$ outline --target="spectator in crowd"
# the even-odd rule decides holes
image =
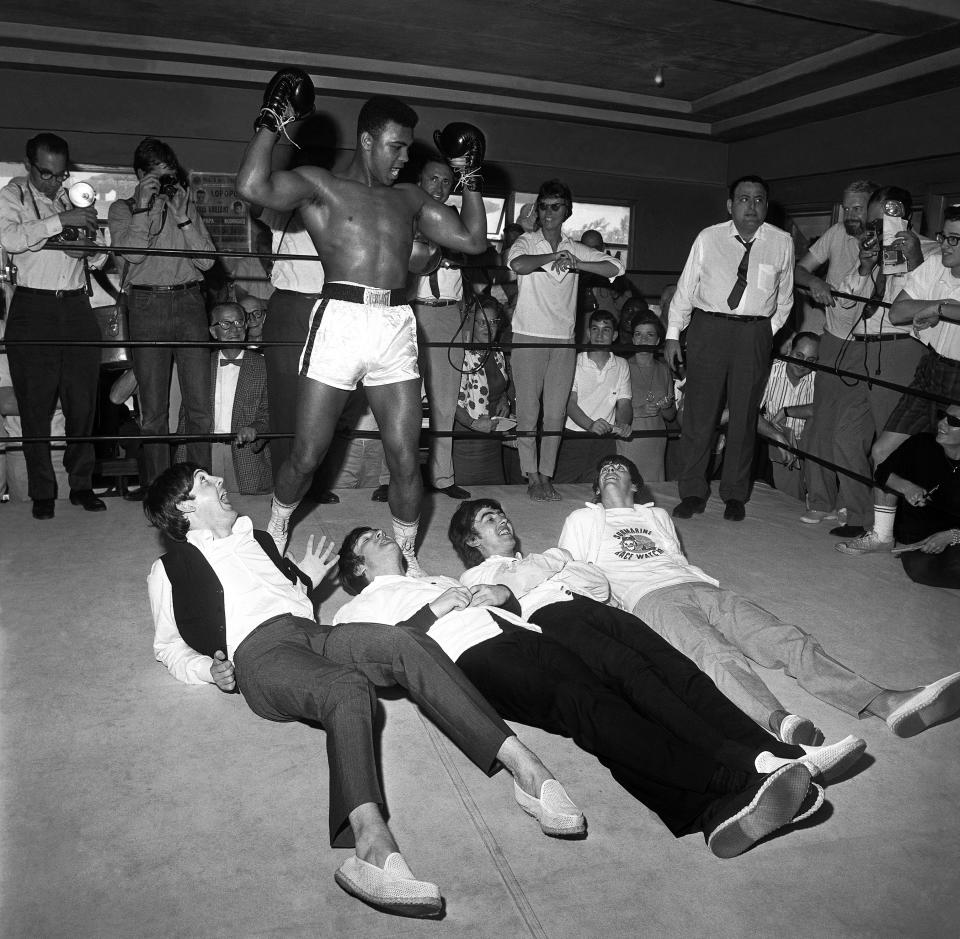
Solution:
[[[675,733],[636,709],[613,675],[602,682],[576,654],[517,615],[520,608],[510,589],[496,584],[465,588],[449,577],[413,578],[404,576],[405,564],[395,542],[378,529],[356,528],[345,538],[340,558],[341,584],[356,597],[337,611],[334,624],[362,621],[397,623],[403,620],[426,630],[503,717],[567,736],[600,760],[633,796],[656,811],[676,837],[701,830],[713,854],[724,859],[746,852],[758,839],[794,819],[812,781],[800,748],[785,748],[775,756],[765,745],[769,738],[733,743],[716,731],[706,753],[688,742],[685,729]],[[572,813],[566,827],[554,833],[577,834],[583,826]]]
[[[576,354],[572,348],[556,348],[574,341],[578,272],[588,272],[612,278],[624,272],[622,262],[570,239],[561,228],[572,213],[572,195],[568,186],[556,178],[541,184],[536,205],[536,218],[539,228],[520,235],[508,253],[508,264],[518,276],[519,292],[512,324],[514,344],[535,343],[544,348],[513,348],[512,364],[517,396],[518,442],[521,470],[528,480],[528,495],[535,501],[558,501],[561,495],[552,487],[562,428],[576,364]],[[542,405],[542,439],[535,433]]]
[[[9,254],[16,269],[17,285],[6,322],[6,339],[26,341],[33,339],[95,342],[102,338],[89,302],[89,265],[102,265],[105,256],[66,250],[41,250],[51,240],[67,245],[80,239],[88,242],[98,237],[96,209],[72,207],[63,184],[69,176],[70,157],[67,142],[53,133],[40,133],[26,142],[26,175],[15,177],[0,191],[0,244]],[[48,437],[59,396],[67,436],[89,436],[93,429],[99,376],[100,350],[94,346],[9,346],[8,351],[10,372],[24,437]],[[33,517],[41,520],[54,518],[57,483],[48,441],[23,445]],[[90,511],[103,511],[107,506],[91,491],[95,452],[91,442],[68,443],[62,459],[68,474],[71,503]]]
[[[154,481],[143,504],[147,519],[167,536],[167,553],[154,564],[147,581],[155,626],[154,655],[177,680],[193,685],[214,684],[224,693],[239,691],[255,714],[269,721],[322,723],[326,733],[330,779],[330,841],[334,847],[357,847],[334,876],[341,888],[384,912],[410,916],[436,916],[444,906],[436,885],[414,880],[387,825],[377,767],[373,726],[376,709],[375,688],[402,685],[451,739],[489,776],[503,766],[514,776],[516,801],[546,829],[565,818],[566,806],[584,819],[536,755],[524,746],[423,631],[358,623],[332,628],[317,625],[310,595],[330,570],[332,547],[311,537],[299,565],[279,554],[270,537],[233,509],[219,479],[191,464],[176,464]]]
[[[109,209],[109,227],[112,244],[135,250],[123,254],[122,282],[129,291],[129,337],[136,341],[209,341],[208,320],[202,290],[202,274],[212,266],[213,258],[138,254],[136,248],[199,251],[215,250],[198,209],[185,173],[171,146],[155,138],[144,138],[137,147],[132,161],[139,182],[131,199],[117,199]],[[134,347],[133,362],[139,391],[143,435],[167,434],[171,363],[175,360],[185,419],[184,432],[193,435],[209,434],[212,420],[209,395],[210,355],[206,347]],[[170,464],[170,444],[162,443],[144,445],[144,458],[148,484]],[[210,442],[200,440],[186,444],[187,459],[209,466]]]
[[[903,251],[908,271],[920,266],[925,256],[936,253],[936,242],[920,238],[909,226],[913,207],[909,191],[888,185],[875,191],[868,201],[865,230],[861,235],[858,264],[838,281],[842,292],[871,299],[865,302],[839,298],[827,309],[825,329],[821,339],[820,356],[823,363],[904,386],[910,382],[924,350],[907,325],[897,325],[879,301],[892,302],[906,282],[906,274],[884,274],[882,252],[891,247]],[[807,446],[811,453],[870,479],[873,473],[872,444],[886,424],[900,396],[898,391],[865,381],[823,372],[817,373],[812,420],[808,427]],[[831,514],[837,505],[847,508],[847,523],[830,531],[836,536],[858,538],[872,528],[877,513],[890,515],[888,530],[892,530],[893,508],[882,505],[876,510],[869,485],[815,461],[808,461],[807,478],[810,492],[809,509],[803,520],[811,523]],[[908,226],[889,243],[881,245],[884,220],[893,211]]]
[[[423,378],[428,402],[431,431],[449,433],[453,429],[463,358],[463,335],[464,286],[461,265],[454,266],[449,258],[444,258],[438,267],[428,275],[416,278],[412,291],[411,302],[417,324],[420,373]],[[452,454],[453,442],[450,436],[430,438],[428,469],[428,479],[432,490],[456,499],[468,499],[471,493],[456,484]],[[445,161],[437,158],[428,160],[421,169],[418,186],[440,205],[448,202],[454,178],[453,171]]]
[[[896,736],[909,737],[960,713],[960,671],[930,685],[903,691],[888,690],[857,674],[826,653],[815,638],[794,625],[785,623],[753,602],[719,586],[718,582],[687,561],[667,512],[649,505],[635,505],[634,496],[644,483],[632,463],[612,454],[598,465],[595,490],[600,501],[570,514],[564,524],[558,545],[577,560],[597,563],[610,582],[613,598],[695,662],[735,704],[786,742],[816,743],[822,736],[810,719],[790,714],[753,670],[751,662],[766,668],[783,669],[811,694],[854,717],[870,715],[882,718]]]
[[[271,277],[273,261],[267,256],[272,254],[272,231],[261,217],[251,217],[253,250],[261,255],[260,257],[223,258],[223,262],[227,269],[234,299],[241,303],[249,299],[259,303],[259,307],[265,310],[270,297],[275,290]]]
[[[949,405],[940,415],[936,434],[923,433],[912,436],[902,443],[877,469],[876,479],[878,484],[894,491],[900,500],[894,530],[899,546],[894,549],[910,579],[923,585],[960,589],[960,405]]]
[[[248,348],[259,350],[259,345],[263,338],[263,331],[267,313],[267,302],[259,297],[252,294],[248,294],[237,300],[245,315],[246,331],[246,339],[250,344]]]
[[[880,187],[869,180],[855,180],[845,188],[842,195],[841,218],[823,233],[797,263],[795,269],[795,282],[797,286],[806,288],[813,303],[828,310],[837,302],[831,292],[831,288],[839,289],[841,279],[859,263],[859,236],[864,233],[869,197]],[[805,317],[800,329],[823,332],[823,313],[813,317]],[[825,275],[822,279],[816,273],[825,266]]]
[[[902,286],[890,311],[890,320],[903,328],[909,326],[928,343],[929,349],[921,358],[907,392],[900,397],[873,448],[872,455],[877,466],[910,435],[932,431],[937,428],[936,402],[910,392],[932,393],[954,400],[960,397],[960,206],[951,206],[946,210],[942,232],[937,236],[941,244],[938,257],[932,256],[901,280]],[[874,522],[871,530],[837,547],[844,554],[860,554],[891,549],[893,545],[893,527],[897,495],[874,489]]]
[[[672,376],[666,363],[655,355],[665,337],[665,329],[660,318],[650,311],[642,312],[627,313],[626,338],[639,348],[628,359],[632,399],[632,433],[657,431],[664,432],[668,423],[677,417]],[[615,441],[617,453],[629,458],[638,466],[642,476],[648,482],[662,481],[665,477],[665,458],[667,439],[665,435],[659,436],[634,437]],[[630,307],[629,303],[624,306],[625,312]]]
[[[612,312],[597,310],[590,315],[589,350],[578,354],[574,378],[567,405],[566,430],[601,435],[587,439],[567,438],[562,445],[556,476],[557,482],[587,482],[592,479],[597,459],[610,450],[610,441],[601,438],[608,437],[628,438],[631,432],[632,404],[630,369],[626,361],[612,353],[611,347],[618,334]]]
[[[490,434],[502,429],[500,419],[509,418],[513,409],[513,387],[503,351],[492,346],[498,341],[503,322],[502,308],[492,296],[483,296],[467,321],[465,332],[473,346],[465,351],[459,396],[456,411],[456,429],[484,434]],[[495,437],[454,440],[453,455],[457,478],[471,484],[498,485],[504,483],[501,441]]]
[[[575,333],[578,342],[589,342],[589,316],[595,310],[605,310],[613,314],[616,322],[618,310],[615,293],[609,280],[601,275],[585,273],[580,275],[578,287],[577,322]],[[608,253],[601,233],[594,229],[588,229],[581,234],[580,243],[599,252]]]
[[[618,327],[620,348],[617,354],[624,354],[623,349],[632,346],[633,325],[636,321],[637,317],[650,312],[649,305],[640,297],[630,297],[622,306],[616,320]]]
[[[266,366],[263,357],[257,352],[238,347],[226,347],[212,351],[210,385],[212,397],[213,433],[234,433],[236,438],[228,443],[213,443],[212,448],[211,470],[214,475],[223,477],[225,491],[245,494],[265,493],[272,490],[272,475],[269,451],[264,440],[257,439],[269,430],[269,410]],[[210,333],[214,340],[221,342],[240,342],[247,336],[246,314],[239,303],[223,303],[210,310]]]
[[[794,259],[792,239],[784,232],[765,223],[769,194],[768,184],[758,176],[745,176],[731,183],[727,207],[731,220],[704,229],[695,240],[670,307],[665,353],[667,363],[675,372],[680,366],[680,333],[690,324],[687,340],[687,377],[682,435],[683,467],[679,480],[680,503],[673,509],[676,518],[689,518],[704,511],[709,491],[707,476],[716,424],[725,403],[730,412],[719,496],[725,501],[724,519],[741,522],[749,494],[758,409],[769,370],[774,335],[786,321],[792,308]]]
[[[798,361],[789,363],[779,359],[774,360],[761,404],[757,430],[764,436],[791,447],[799,449],[806,422],[812,417],[815,373],[801,362],[817,363],[819,358],[819,336],[809,332],[799,332],[791,340],[789,355]],[[800,500],[804,499],[806,488],[804,482],[806,462],[796,454],[768,442],[769,457],[773,465],[773,477],[776,488]]]

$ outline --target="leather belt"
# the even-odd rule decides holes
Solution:
[[[324,285],[321,295],[324,299],[333,299],[367,305],[389,307],[405,305],[407,301],[407,292],[405,288],[392,289],[367,287],[359,285],[332,282]]]
[[[878,342],[902,340],[914,338],[910,333],[890,333],[888,334],[858,335],[853,336],[854,341],[861,342]]]
[[[87,294],[86,287],[59,290],[36,288],[21,285],[16,287],[16,292],[40,295],[54,296],[58,298],[78,296]]]
[[[454,305],[458,305],[461,301],[454,299],[445,299],[441,298],[437,299],[430,299],[418,298],[413,301],[413,305],[432,307],[444,307]]]
[[[930,351],[938,358],[956,367],[960,367],[960,360],[954,359],[944,355],[931,348]]]
[[[742,322],[757,322],[763,320],[769,320],[769,317],[761,315],[749,316],[739,315],[717,311],[706,310],[699,308],[694,308],[694,312],[704,313],[713,317]]]
[[[150,292],[178,292],[200,287],[201,283],[199,280],[186,283],[173,285],[148,285],[134,284],[130,286],[134,290]]]

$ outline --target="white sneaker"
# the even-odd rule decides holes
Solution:
[[[281,556],[284,555],[288,542],[289,516],[283,517],[279,517],[272,511],[270,518],[266,527],[266,531],[276,545]]]
[[[856,556],[868,553],[890,551],[895,545],[895,540],[881,541],[875,531],[871,530],[850,541],[839,543],[835,545],[836,550],[848,556]]]
[[[799,519],[803,522],[809,524],[816,524],[822,521],[829,521],[836,520],[838,516],[836,511],[826,511],[810,509]]]

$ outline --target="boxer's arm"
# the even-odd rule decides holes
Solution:
[[[241,198],[258,206],[286,212],[301,206],[316,194],[316,183],[306,174],[305,169],[317,173],[324,172],[316,168],[305,168],[301,171],[271,171],[272,152],[277,140],[277,135],[262,126],[256,133],[246,150],[238,172],[236,189]]]
[[[486,233],[486,215],[482,195],[479,191],[464,189],[462,197],[462,207],[459,214],[454,208],[440,204],[415,187],[420,194],[421,204],[419,215],[419,228],[424,235],[438,245],[472,255],[479,254],[487,248]]]

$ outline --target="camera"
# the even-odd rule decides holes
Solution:
[[[159,186],[159,193],[169,198],[175,197],[180,186],[179,177],[175,174],[166,174],[158,178]]]
[[[70,226],[65,226],[62,230],[59,237],[61,241],[66,241],[73,242],[87,239],[86,230],[82,228]]]

